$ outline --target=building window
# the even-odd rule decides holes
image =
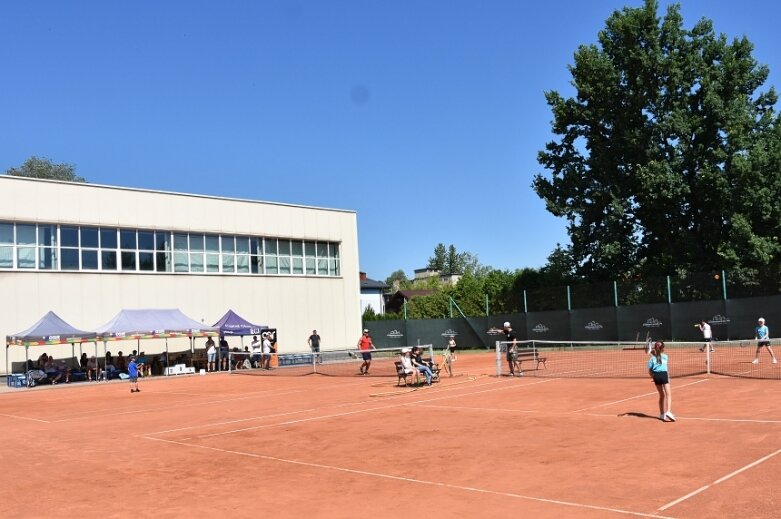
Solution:
[[[106,227],[0,222],[0,269],[18,269],[64,271],[190,273],[305,276],[340,276],[339,243],[310,241],[287,238],[226,235]]]

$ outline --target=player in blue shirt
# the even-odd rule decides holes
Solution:
[[[649,373],[653,380],[659,395],[659,409],[660,413],[659,418],[662,421],[676,421],[676,418],[671,411],[671,389],[669,381],[668,366],[668,355],[664,353],[665,344],[661,341],[656,341],[653,347],[652,354],[648,361],[647,365]]]
[[[762,347],[766,347],[771,356],[773,365],[778,362],[770,345],[769,330],[765,323],[765,319],[761,317],[758,320],[758,324],[755,328],[755,339],[758,340],[754,360],[751,362],[758,365],[759,361],[759,354]]]
[[[131,385],[130,393],[140,392],[138,385],[139,367],[144,364],[138,365],[135,356],[131,356],[130,361],[128,365],[128,372],[129,378]]]

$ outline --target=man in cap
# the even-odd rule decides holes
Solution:
[[[511,322],[504,322],[501,332],[504,333],[505,338],[504,342],[507,342],[506,351],[506,358],[509,369],[509,376],[522,376],[523,374],[519,367],[517,365],[516,352],[517,354],[517,339],[512,331]],[[496,333],[497,329],[495,327],[488,331]]]
[[[370,366],[371,365],[372,355],[370,350],[375,349],[368,329],[364,329],[362,335],[357,344],[358,349],[361,351],[363,362],[360,367],[360,375],[368,375]]]

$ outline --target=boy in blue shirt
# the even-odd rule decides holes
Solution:
[[[129,379],[131,384],[131,388],[130,393],[140,392],[140,388],[139,390],[138,385],[139,364],[137,364],[135,356],[131,356],[130,361],[128,365],[128,371]],[[143,364],[139,365],[143,367]]]

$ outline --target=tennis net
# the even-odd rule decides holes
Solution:
[[[234,374],[266,376],[299,376],[316,374],[328,376],[351,376],[360,375],[361,368],[364,364],[364,353],[370,354],[370,363],[368,371],[370,376],[397,377],[395,362],[400,360],[401,350],[410,346],[382,348],[365,351],[355,349],[329,350],[316,353],[287,353],[271,354],[265,358],[258,354],[243,352],[230,352],[229,371]],[[433,358],[433,345],[418,345],[422,350],[422,358]]]
[[[639,378],[648,377],[647,362],[650,356],[647,342],[583,341],[554,341],[528,340],[516,342],[514,372],[533,377],[612,378]],[[719,341],[708,343],[710,347],[701,341],[695,342],[665,341],[665,352],[669,358],[668,369],[671,377],[710,375],[781,380],[781,339],[770,340],[770,346],[780,363],[773,363],[769,350],[763,346],[759,348],[756,340]],[[511,374],[507,352],[510,342],[496,342],[496,373],[500,376]]]

